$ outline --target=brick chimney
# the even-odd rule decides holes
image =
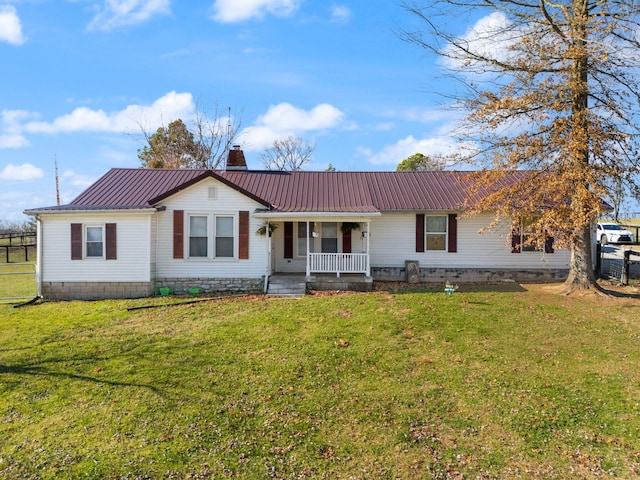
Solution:
[[[232,149],[229,152],[227,161],[226,166],[226,171],[246,171],[247,167],[246,162],[243,151],[240,149],[240,145],[234,145]]]

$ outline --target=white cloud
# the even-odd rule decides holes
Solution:
[[[22,165],[18,165],[8,164],[0,173],[0,179],[10,181],[29,181],[39,179],[44,177],[44,171],[41,169],[30,164],[26,163]]]
[[[150,105],[130,105],[120,111],[108,113],[101,109],[95,110],[85,107],[78,107],[70,113],[56,118],[51,122],[35,121],[27,122],[23,127],[26,132],[33,133],[45,133],[49,134],[79,132],[129,132],[138,131],[142,128],[155,130],[158,126],[168,123],[178,118],[185,120],[192,117],[195,107],[191,93],[178,93],[173,91],[160,98]]]
[[[320,131],[336,127],[341,124],[344,118],[344,113],[329,104],[320,104],[308,111],[294,106],[288,103],[283,103],[270,106],[266,114],[258,117],[255,125],[247,128],[240,134],[240,139],[245,143],[248,150],[255,149],[260,149],[270,144],[276,139],[291,135],[296,135],[314,131]]]
[[[348,7],[344,6],[336,6],[338,5],[332,7],[331,12],[332,17],[331,18],[333,23],[346,23],[350,20],[352,16],[352,12]]]
[[[109,31],[114,28],[139,24],[144,22],[155,16],[170,13],[170,0],[105,0],[104,7],[98,7],[98,12],[88,25],[88,30],[93,31]]]
[[[71,169],[64,171],[60,177],[63,182],[70,185],[84,189],[86,188],[96,181],[96,178],[84,174],[80,174]]]
[[[30,144],[28,140],[23,136],[18,134],[0,134],[0,149],[7,148],[5,149],[14,148],[20,148],[28,146]]]
[[[299,8],[299,0],[216,0],[213,6],[214,12],[214,20],[225,23],[230,23],[239,22],[255,18],[262,18],[267,14],[271,14],[281,16],[287,16]]]
[[[369,162],[376,165],[396,165],[405,159],[417,153],[421,153],[428,156],[439,155],[446,155],[459,150],[460,144],[450,137],[435,137],[431,138],[417,139],[410,135],[392,145],[386,146],[382,151],[375,153],[368,149],[363,148],[359,149],[360,154],[367,157]]]
[[[517,29],[512,29],[512,24],[503,12],[494,12],[489,15],[479,19],[463,36],[455,41],[467,50],[481,57],[492,58],[505,61],[509,55],[509,45],[519,38],[521,31]],[[447,67],[472,73],[475,63],[470,56],[452,45],[446,47],[446,53],[444,62]]]
[[[10,5],[0,5],[0,42],[7,42],[14,45],[22,45],[26,40],[23,34],[20,19],[18,16],[16,8]]]

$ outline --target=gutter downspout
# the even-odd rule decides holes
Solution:
[[[309,227],[309,221],[307,221],[306,224],[306,280],[310,282],[310,251],[309,247],[310,245],[309,238],[310,234]]]
[[[36,268],[35,272],[36,292],[37,296],[42,296],[42,262],[42,253],[43,243],[42,238],[43,226],[40,215],[36,215],[37,234],[36,239],[37,244],[36,257]]]
[[[369,277],[371,276],[370,265],[370,222],[367,222],[367,226],[366,247],[366,251],[367,255],[366,260],[366,276]]]
[[[266,257],[267,261],[265,277],[263,291],[264,294],[266,294],[268,290],[268,285],[270,276],[271,264],[271,239],[270,224],[267,218],[266,226],[266,230],[265,232],[267,236],[267,255]]]

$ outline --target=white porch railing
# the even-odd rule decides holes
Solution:
[[[314,273],[335,273],[339,277],[341,273],[362,273],[369,276],[369,255],[365,253],[311,253],[308,255],[307,274]]]

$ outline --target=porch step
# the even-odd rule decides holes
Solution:
[[[268,295],[283,296],[301,296],[306,294],[306,282],[304,276],[282,276],[279,275],[275,276],[270,276],[267,293]]]

